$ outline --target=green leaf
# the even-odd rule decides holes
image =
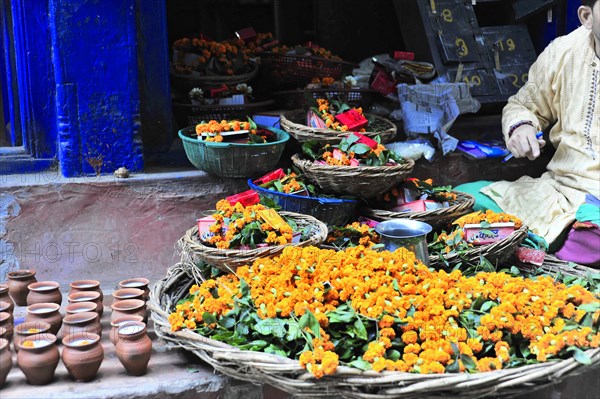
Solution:
[[[275,180],[273,183],[278,192],[283,192],[283,186],[280,180]]]
[[[237,346],[241,349],[245,350],[260,351],[264,348],[270,344],[267,341],[263,340],[253,340],[253,341],[239,345]]]
[[[300,317],[299,323],[300,329],[303,330],[307,327],[314,333],[316,337],[320,337],[320,327],[319,323],[313,313],[307,310],[301,318]]]
[[[484,312],[488,312],[491,308],[497,306],[497,303],[493,301],[485,301],[481,306],[480,310]]]
[[[480,223],[482,229],[485,229],[491,227],[491,223],[488,222],[484,220]]]
[[[460,357],[460,359],[467,370],[473,370],[477,369],[477,366],[474,360],[469,356],[465,354],[461,354]]]
[[[367,331],[365,326],[360,317],[360,315],[355,322],[354,325],[354,330],[356,334],[357,337],[361,339],[366,340],[368,339]]]
[[[515,275],[513,276],[517,276],[521,274],[519,269],[515,266],[511,266],[510,270],[510,274]]]
[[[399,292],[400,291],[397,279],[394,279],[392,285],[393,283],[393,286],[394,290]]]
[[[366,153],[370,151],[372,149],[367,145],[362,143],[358,143],[354,145],[353,145],[351,149],[351,151],[358,155],[361,155]]]
[[[399,360],[401,356],[400,352],[394,349],[388,349],[386,353],[386,358],[387,358],[394,361]]]
[[[585,365],[589,365],[593,364],[591,359],[584,351],[579,348],[574,346],[567,347],[567,351],[573,351],[573,358],[578,362]]]
[[[265,351],[263,352],[267,353],[279,355],[285,357],[289,356],[288,355],[288,352],[287,352],[280,347],[274,344],[271,344],[263,350]]]
[[[456,360],[451,364],[450,364],[445,367],[445,371],[448,373],[457,373],[460,371],[459,364]]]
[[[237,335],[238,336],[247,336],[249,333],[249,327],[246,325],[241,323],[237,323],[235,327],[235,332]]]
[[[250,129],[254,130],[257,129],[257,126],[255,122],[249,117],[247,117],[248,121],[250,125]]]
[[[285,323],[283,320],[276,318],[268,318],[260,321],[255,325],[253,327],[254,330],[263,335],[269,335],[273,336],[277,338],[284,338],[286,331],[285,327]]]
[[[590,327],[590,329],[593,325],[593,319],[592,315],[588,313],[588,314],[585,315],[580,322],[581,326],[584,327]]]
[[[294,341],[297,339],[302,337],[302,335],[300,327],[298,322],[294,320],[289,320],[287,321],[288,327],[286,336],[286,340],[289,342]]]
[[[236,322],[235,318],[231,317],[225,317],[227,316],[223,317],[218,321],[218,324],[222,327],[226,329],[229,329],[235,326]]]
[[[578,307],[579,310],[583,310],[589,313],[593,313],[600,309],[600,302],[596,302],[592,303],[589,303],[583,304]]]
[[[369,370],[371,370],[371,363],[370,363],[365,360],[361,358],[360,358],[347,363],[348,366],[356,368],[364,371]]]
[[[208,312],[204,312],[202,316],[203,321],[205,324],[209,324],[216,323],[217,319],[216,318],[213,314]]]

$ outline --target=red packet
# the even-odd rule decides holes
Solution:
[[[282,168],[280,168],[267,174],[255,180],[254,183],[258,185],[264,184],[274,180],[283,179],[281,178],[285,177],[285,173]]]
[[[244,207],[252,205],[259,203],[260,200],[258,195],[259,194],[252,190],[247,190],[247,191],[230,196],[226,197],[226,198],[230,203],[233,206],[238,202],[242,204]]]
[[[413,52],[394,51],[394,57],[392,57],[396,60],[410,60],[410,61],[414,60],[414,56],[415,56]]]
[[[219,87],[210,89],[210,97],[217,97],[219,93],[229,90],[227,86],[224,84]]]
[[[364,144],[366,145],[373,149],[376,149],[378,145],[377,141],[374,140],[362,134],[358,133],[353,133],[359,138],[356,142]]]
[[[524,263],[528,263],[540,266],[543,264],[546,254],[545,252],[541,250],[523,247],[518,247],[516,250],[516,255],[519,260]]]
[[[368,120],[364,116],[354,109],[349,110],[339,114],[335,115],[335,119],[342,124],[347,126],[349,131],[357,131],[364,128],[368,125]]]
[[[396,92],[396,84],[392,76],[386,70],[380,69],[379,71],[375,72],[375,76],[373,80],[370,85],[371,89],[375,90],[379,92],[384,95],[387,95]]]
[[[253,27],[246,27],[235,32],[236,36],[240,39],[246,41],[247,41],[255,37],[256,37],[257,33]]]

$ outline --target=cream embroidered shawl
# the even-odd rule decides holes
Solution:
[[[551,244],[574,219],[577,209],[584,201],[586,192],[600,197],[600,59],[595,55],[593,35],[591,31],[581,27],[567,35],[556,39],[544,50],[530,69],[527,84],[515,95],[511,97],[503,111],[502,125],[505,138],[510,127],[519,121],[528,120],[533,122],[538,130],[543,130],[552,125],[549,135],[550,141],[557,151],[547,166],[547,172],[537,179],[525,176],[514,182],[503,181],[492,184],[481,191],[493,198],[504,211],[518,216],[535,233],[544,237]]]

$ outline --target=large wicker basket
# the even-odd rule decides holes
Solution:
[[[378,92],[370,89],[348,88],[321,88],[317,89],[300,89],[272,92],[271,94],[274,99],[278,109],[285,109],[289,110],[300,109],[308,109],[309,105],[306,97],[316,99],[330,97],[340,99],[342,102],[352,106],[365,108],[370,105],[374,97]]]
[[[311,216],[289,212],[280,212],[280,214],[291,219],[297,224],[299,229],[309,228],[308,236],[305,240],[297,243],[245,250],[227,249],[220,249],[207,246],[202,243],[198,237],[198,230],[197,226],[189,229],[183,237],[177,242],[178,251],[181,255],[182,263],[194,265],[198,259],[204,261],[224,271],[228,272],[235,271],[238,267],[252,263],[255,259],[273,256],[279,254],[287,246],[303,246],[318,245],[326,239],[328,232],[327,226],[322,222]]]
[[[300,366],[298,361],[272,354],[243,350],[201,335],[189,330],[171,331],[168,316],[179,300],[186,298],[191,284],[199,284],[204,278],[195,266],[187,264],[177,264],[169,269],[166,277],[152,286],[148,304],[155,327],[156,334],[172,348],[182,348],[193,353],[216,370],[231,377],[256,383],[270,384],[300,397],[309,398],[317,397],[367,399],[391,399],[444,398],[472,399],[490,395],[505,397],[522,394],[550,384],[555,384],[567,377],[597,368],[600,364],[600,349],[590,349],[585,352],[592,362],[589,366],[578,363],[574,358],[474,374],[463,373],[451,374],[420,374],[384,371],[380,373],[339,366],[335,374],[318,380]],[[566,275],[585,275],[595,270],[582,266],[551,266],[551,269]]]
[[[508,259],[512,256],[519,245],[528,235],[528,226],[522,226],[520,229],[516,230],[506,238],[491,244],[474,246],[473,248],[461,254],[456,253],[449,255],[444,255],[442,260],[441,255],[436,255],[430,254],[429,258],[430,262],[430,266],[438,268],[445,268],[446,264],[452,267],[459,263],[466,263],[477,264],[482,256],[493,264],[497,265]]]
[[[201,76],[196,73],[186,74],[182,74],[177,72],[171,67],[170,75],[173,88],[181,92],[181,94],[187,94],[192,88],[211,88],[218,87],[224,84],[227,85],[235,85],[248,82],[257,76],[259,69],[258,65],[255,63],[250,63],[248,72],[236,75],[213,75]]]
[[[380,221],[395,219],[409,219],[416,220],[428,223],[433,227],[434,231],[440,228],[444,227],[452,221],[462,216],[471,212],[475,199],[471,195],[464,193],[456,192],[457,196],[456,200],[451,203],[450,207],[421,212],[396,212],[380,209],[376,209],[365,207],[359,211],[362,215],[375,220]]]
[[[414,162],[410,159],[406,159],[404,163],[391,166],[336,166],[319,164],[295,154],[292,158],[294,165],[310,180],[316,184],[324,191],[331,194],[348,195],[365,198],[371,198],[383,193],[390,189],[412,173]]]
[[[348,136],[352,132],[342,132],[321,128],[314,128],[306,125],[306,111],[300,110],[288,113],[285,115],[281,115],[280,120],[281,128],[287,132],[299,142],[316,141],[323,143],[335,144],[340,142],[343,138]],[[396,137],[397,129],[396,125],[384,118],[375,115],[365,114],[365,117],[369,120],[368,131],[360,133],[366,136],[373,138],[379,136],[382,143],[393,141]]]

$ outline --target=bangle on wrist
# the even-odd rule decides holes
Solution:
[[[515,130],[520,127],[524,125],[529,125],[533,127],[535,127],[534,126],[533,122],[529,121],[521,121],[511,126],[508,132],[508,137],[510,138]]]

